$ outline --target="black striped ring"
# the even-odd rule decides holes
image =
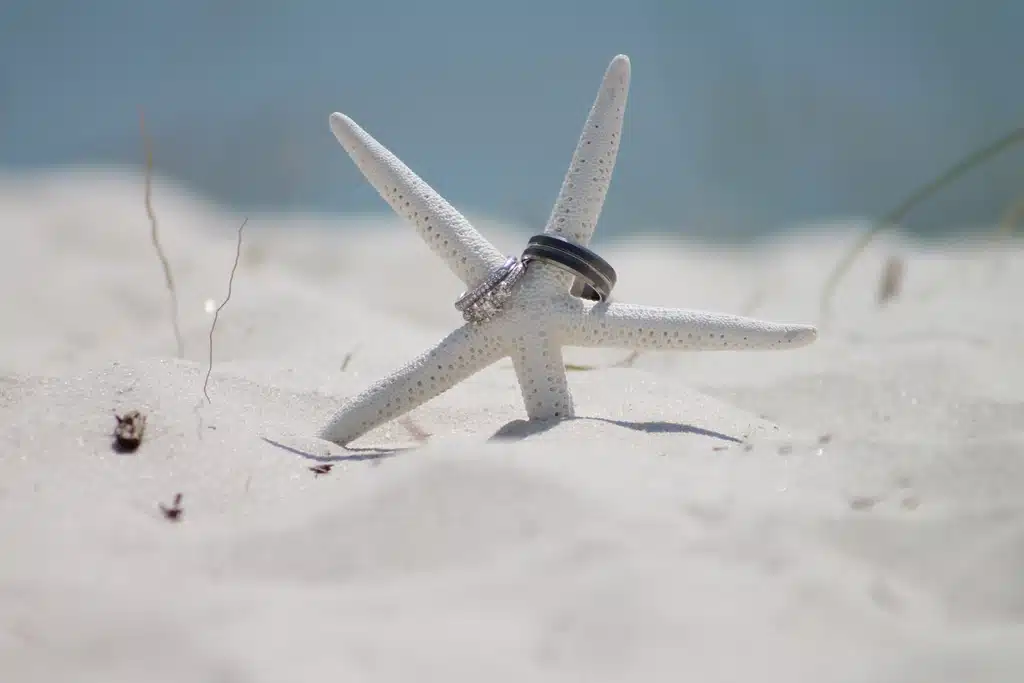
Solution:
[[[551,264],[575,276],[571,291],[573,295],[592,300],[601,301],[608,299],[617,279],[616,271],[609,263],[593,251],[562,236],[550,234],[538,234],[530,238],[522,256],[523,261],[537,260]]]

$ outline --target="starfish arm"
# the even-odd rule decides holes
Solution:
[[[811,343],[817,338],[817,329],[811,325],[778,323],[725,314],[617,303],[596,303],[579,301],[575,311],[563,313],[559,326],[564,344],[575,346],[620,348],[638,350],[765,350],[802,347]]]
[[[513,341],[514,347],[511,355],[528,418],[541,420],[574,417],[573,400],[569,389],[560,347],[557,342],[544,332],[516,337]]]
[[[413,224],[421,237],[428,245],[466,285],[472,287],[483,281],[492,270],[504,263],[505,257],[472,226],[469,221],[392,153],[346,115],[335,113],[329,118],[332,132],[366,178],[395,212]]]
[[[548,234],[560,234],[582,245],[588,244],[594,232],[610,183],[619,146],[630,77],[630,61],[624,54],[613,59],[606,71],[601,87],[587,119],[569,168],[545,230]]]
[[[407,413],[493,363],[506,354],[491,326],[464,325],[451,333],[435,346],[397,371],[374,384],[345,403],[320,432],[319,437],[343,446],[382,424]]]

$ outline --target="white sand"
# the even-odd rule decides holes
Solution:
[[[1024,679],[1024,250],[1007,244],[951,249],[884,240],[868,252],[839,291],[833,320],[812,348],[780,353],[647,354],[631,368],[570,374],[581,419],[530,434],[509,362],[494,366],[412,414],[416,424],[434,434],[426,446],[404,451],[414,440],[397,422],[368,435],[325,476],[313,476],[314,462],[261,440],[264,435],[319,452],[344,453],[309,438],[344,398],[412,357],[460,322],[451,304],[461,286],[404,225],[367,219],[363,232],[329,232],[338,219],[255,216],[247,228],[243,260],[217,332],[210,404],[200,403],[210,319],[203,302],[224,298],[238,218],[158,184],[155,201],[178,284],[188,359],[176,360],[161,272],[150,246],[139,177],[69,175],[0,181],[0,559],[0,681],[788,681],[981,682]],[[620,300],[731,311],[796,322],[817,322],[817,289],[858,226],[831,226],[740,252],[648,240],[596,243],[620,270]],[[879,266],[894,247],[908,258],[904,296],[882,311],[873,304]],[[145,442],[132,456],[111,452],[112,414],[133,409],[149,415]],[[478,222],[492,240],[511,251],[525,235]],[[571,363],[615,361],[623,353],[572,350]],[[183,493],[183,520],[171,524],[157,508]]]

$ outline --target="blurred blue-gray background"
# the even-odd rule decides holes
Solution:
[[[525,0],[497,3],[476,0],[390,1],[274,0],[5,0],[0,6],[0,170],[27,170],[75,165],[142,165],[139,112],[144,109],[159,172],[241,211],[387,212],[328,131],[327,117],[334,110],[346,111],[462,210],[530,226],[544,224],[604,70],[615,53],[629,54],[633,76],[624,142],[600,230],[605,236],[639,231],[678,232],[726,241],[767,234],[804,221],[879,215],[964,155],[1024,123],[1024,2],[988,0]],[[1013,151],[971,176],[915,214],[908,227],[929,234],[992,224],[1024,188],[1024,152]]]

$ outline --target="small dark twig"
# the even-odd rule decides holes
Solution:
[[[123,415],[114,415],[117,422],[114,432],[114,450],[119,453],[132,453],[136,451],[141,443],[145,432],[146,418],[140,411],[133,410]]]
[[[145,130],[144,112],[140,109],[140,128],[144,144],[145,162],[145,206],[151,228],[151,241],[162,266],[166,287],[168,291],[171,303],[171,320],[176,342],[178,358],[184,358],[184,343],[179,322],[179,307],[176,288],[169,261],[163,249],[159,239],[159,226],[152,203],[152,148],[151,141]]]
[[[242,232],[249,218],[245,218],[237,230],[236,253],[234,261],[229,277],[227,294],[223,302],[216,308],[209,332],[209,346],[208,367],[203,387],[203,393],[207,401],[210,402],[210,398],[207,391],[209,379],[212,372],[213,356],[213,339],[220,312],[230,300],[233,287],[233,282],[240,258],[242,245]]]
[[[174,498],[171,506],[166,506],[160,502],[159,508],[167,521],[176,522],[180,521],[184,511],[181,505],[183,494],[177,493]]]
[[[333,468],[333,464],[329,463],[322,463],[316,465],[310,466],[308,469],[314,473],[314,476],[318,478],[319,476],[328,474]]]

